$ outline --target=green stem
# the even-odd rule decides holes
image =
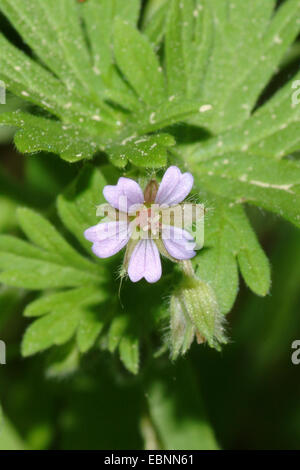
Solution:
[[[189,277],[195,277],[195,274],[193,266],[190,260],[184,260],[179,263],[179,264],[181,268],[185,275],[186,275]]]

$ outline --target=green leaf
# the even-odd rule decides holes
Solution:
[[[86,284],[98,282],[100,278],[91,274],[69,267],[53,263],[35,260],[22,256],[17,256],[9,254],[0,253],[0,270],[4,270],[0,274],[0,282],[9,286],[34,290],[63,287],[74,287]]]
[[[25,107],[24,104],[23,100],[9,93],[7,93],[6,100],[6,104],[2,104],[0,110],[0,115],[4,113],[6,113],[14,111],[17,109],[22,109],[22,107]],[[9,142],[10,142],[13,137],[15,131],[11,128],[5,127],[0,126],[0,141],[1,145],[5,144]]]
[[[287,49],[296,38],[300,30],[298,20],[300,12],[300,6],[298,0],[289,0],[284,2],[275,15],[265,32],[260,43],[257,44],[258,48],[256,50],[251,43],[252,49],[257,55],[252,59],[244,53],[246,49],[244,47],[243,59],[240,64],[241,75],[237,69],[234,76],[237,78],[232,82],[230,89],[230,93],[226,93],[223,97],[223,101],[222,109],[227,109],[226,116],[224,116],[222,126],[226,126],[239,123],[241,119],[248,117],[262,89],[266,86],[276,69]],[[256,1],[253,6],[255,9],[255,15],[259,15],[264,10],[263,14],[268,16],[274,3],[273,0],[266,5]],[[244,97],[238,90],[246,90]],[[245,15],[249,15],[248,8]],[[237,20],[239,21],[240,15]]]
[[[91,96],[97,103],[97,90],[100,84],[99,77],[92,68],[89,54],[82,27],[81,26],[79,13],[80,7],[77,2],[73,2],[69,0],[61,0],[58,5],[55,0],[50,0],[46,2],[40,0],[51,27],[56,35],[58,46],[62,51],[64,60],[83,88],[87,90]]]
[[[235,237],[231,225],[224,221],[223,214],[223,206],[218,204],[212,208],[212,213],[207,215],[205,226],[205,247],[197,255],[194,261],[196,264],[196,273],[199,278],[209,283],[214,290],[222,313],[228,313],[232,307],[238,291],[238,271],[234,251],[234,247],[232,241]]]
[[[131,373],[137,375],[139,368],[139,339],[126,334],[120,341],[119,348],[120,358],[124,365]]]
[[[68,377],[73,374],[78,370],[80,363],[80,355],[75,343],[73,339],[67,343],[57,347],[49,352],[46,363],[46,377],[60,379]]]
[[[167,148],[176,144],[173,137],[167,134],[159,134],[157,135],[147,135],[128,140],[126,138],[121,145],[114,145],[107,150],[111,160],[115,165],[122,168],[126,165],[127,159],[131,162],[140,167],[153,168],[160,168],[167,165]]]
[[[80,286],[84,284],[92,284],[101,282],[103,274],[100,267],[95,266],[90,262],[71,250],[72,249],[46,220],[31,212],[21,211],[22,222],[25,229],[28,233],[42,248],[36,246],[11,236],[0,236],[0,270],[3,271],[0,275],[0,281],[7,285],[15,287],[21,287],[34,290],[39,289],[59,287],[73,287]],[[46,233],[52,237],[52,241],[46,238],[44,232],[38,235],[42,225]],[[32,231],[28,224],[27,213],[32,223]],[[64,257],[62,253],[69,257],[70,264]],[[37,220],[41,226],[35,225]],[[58,250],[63,250],[60,254]],[[57,251],[52,247],[56,247]]]
[[[224,108],[224,95],[230,92],[235,82],[234,77],[238,80],[253,64],[257,57],[260,57],[261,50],[264,46],[263,40],[263,36],[271,18],[275,4],[274,0],[267,0],[263,3],[258,0],[254,0],[251,2],[243,2],[239,0],[235,0],[229,3],[218,0],[211,0],[205,4],[204,10],[211,9],[214,25],[213,44],[203,86],[201,92],[213,105],[218,112],[212,116],[212,127],[224,118],[223,112],[231,114],[230,110]],[[236,101],[242,105],[247,91],[243,90],[236,97]],[[242,108],[238,111],[245,114],[250,111]],[[250,17],[254,21],[249,21]],[[219,85],[221,80],[222,86]],[[261,85],[260,90],[264,87]]]
[[[97,302],[103,302],[106,298],[106,293],[97,286],[85,286],[77,289],[73,289],[57,293],[55,293],[43,296],[32,302],[25,308],[24,315],[28,317],[35,317],[44,315],[52,311],[56,308],[67,313],[71,310],[77,307],[86,306],[93,304]]]
[[[299,148],[298,132],[300,119],[300,107],[292,105],[292,85],[294,81],[300,78],[300,73],[299,73],[283,87],[269,100],[264,105],[257,109],[251,117],[241,125],[214,138],[209,139],[205,142],[198,144],[191,148],[191,159],[197,161],[217,156],[225,155],[231,152],[242,151],[266,157],[271,157],[280,158],[286,155],[291,151]]]
[[[300,149],[300,122],[296,122],[288,125],[281,124],[281,129],[269,136],[257,143],[249,147],[250,153],[264,157],[274,157],[278,159],[290,154]]]
[[[90,0],[81,6],[92,50],[93,53],[94,67],[95,72],[99,75],[106,75],[112,62],[112,53],[111,48],[114,6],[115,0],[104,0],[100,2],[97,0]]]
[[[127,82],[122,77],[115,63],[110,69],[107,76],[103,78],[105,88],[104,91],[104,96],[107,100],[117,104],[121,108],[131,111],[137,110],[141,105],[141,104],[137,95]],[[117,123],[120,124],[121,120]]]
[[[80,319],[80,310],[72,310],[67,315],[65,311],[57,310],[37,320],[29,326],[25,333],[22,343],[22,356],[27,357],[55,345],[60,345],[66,343],[74,335]]]
[[[192,116],[197,116],[199,121],[205,123],[205,116],[209,114],[212,110],[209,104],[201,104],[197,101],[175,99],[175,96],[170,96],[169,100],[153,108],[142,109],[132,114],[130,118],[128,133],[129,136],[133,135],[135,138],[135,132],[138,131],[139,135],[156,131],[163,128],[173,125],[181,121],[185,121]]]
[[[108,350],[112,353],[116,350],[128,326],[129,322],[128,316],[124,314],[122,315],[118,314],[120,315],[117,315],[112,319],[108,334]]]
[[[208,116],[207,127],[215,132],[221,132],[243,121],[248,118],[259,96],[271,78],[289,46],[295,39],[299,31],[299,25],[297,21],[299,14],[299,4],[297,0],[288,0],[273,14],[275,1],[269,0],[263,3],[258,0],[251,2],[242,2],[238,0],[230,3],[229,9],[227,3],[216,0],[210,2],[212,10],[214,21],[218,26],[215,30],[214,45],[206,73],[201,96],[206,101],[212,105],[215,111],[212,115]],[[250,23],[249,18],[254,19]]]
[[[22,440],[17,431],[7,417],[2,415],[2,411],[0,408],[0,419],[1,433],[0,446],[0,450],[6,451],[9,450],[13,451],[20,450],[28,450],[28,448],[24,441]]]
[[[12,0],[4,0],[1,4],[1,8],[3,12],[14,26],[22,35],[27,44],[32,48],[41,61],[45,63],[57,76],[61,78],[70,89],[75,89],[79,86],[79,82],[74,74],[65,61],[63,51],[59,45],[59,41],[54,29],[52,27],[50,19],[44,7],[45,2],[38,0],[34,0],[25,4],[22,0],[10,1]]]
[[[206,417],[203,402],[199,388],[189,362],[181,360],[174,366],[161,367],[160,371],[155,369],[149,377],[146,396],[148,401],[150,416],[162,442],[162,448],[165,450],[215,450],[219,448],[214,435],[213,430]],[[173,380],[176,379],[175,386]]]
[[[114,51],[118,65],[123,73],[137,93],[146,104],[159,104],[165,99],[165,87],[162,67],[160,65],[158,59],[146,37],[139,32],[132,26],[120,20],[116,20],[114,32]]]
[[[50,254],[17,237],[8,235],[0,235],[0,253],[9,253],[18,256],[22,257],[22,256],[34,259],[40,260],[47,261],[51,262],[53,260],[53,256]]]
[[[199,175],[199,179],[205,188],[209,191],[222,197],[226,197],[236,203],[247,202],[251,204],[259,206],[275,213],[287,219],[299,227],[300,223],[299,205],[300,199],[300,167],[297,162],[287,161],[277,161],[266,158],[259,157],[243,153],[225,156],[221,158],[219,157],[200,163],[195,169],[195,173]]]
[[[68,243],[65,240],[50,222],[39,214],[27,208],[20,208],[17,212],[19,222],[23,231],[32,243],[48,252],[52,253],[53,259],[59,259],[61,263],[91,272],[98,274],[98,268],[91,262],[82,256]]]
[[[168,16],[166,31],[165,51],[166,57],[166,65],[168,84],[168,91],[170,95],[185,95],[189,97],[197,96],[196,93],[201,89],[200,85],[206,68],[208,65],[209,54],[211,50],[213,42],[213,31],[210,10],[207,6],[207,2],[203,2],[199,0],[188,0],[184,2],[180,0],[172,0]]]
[[[165,48],[168,85],[168,91],[169,95],[186,95],[188,79],[190,74],[191,65],[190,56],[192,52],[191,47],[194,17],[193,18],[194,0],[189,0],[182,2],[179,0],[172,0],[167,22]]]
[[[81,318],[78,326],[77,335],[77,344],[80,352],[84,353],[88,351],[94,344],[97,338],[105,325],[106,321],[106,317],[105,313],[102,308],[98,306],[96,311],[84,309],[81,314]]]
[[[122,0],[115,0],[115,10],[116,16],[117,16],[125,21],[135,25],[138,21],[141,6],[140,4],[140,0],[131,0],[127,2],[125,2]]]
[[[23,53],[10,44],[1,34],[0,36],[0,47],[2,51],[0,60],[1,72],[1,76],[9,88],[16,94],[50,111],[53,106],[53,96],[55,96],[56,108],[63,108],[63,102],[67,104],[63,96],[64,89],[58,80],[53,77],[47,71],[30,59]]]
[[[188,78],[188,93],[189,97],[200,97],[203,89],[202,84],[204,82],[211,58],[214,42],[214,25],[210,7],[210,2],[207,0],[196,0],[195,5],[195,10],[192,12],[195,18],[194,35],[194,41],[192,45],[192,52],[189,57],[191,64],[190,74]]]
[[[90,0],[81,6],[93,54],[94,66],[95,73],[98,75],[107,75],[109,68],[113,63],[112,50],[112,34],[114,17],[117,15],[118,17],[135,25],[137,21],[140,6],[138,0],[133,0],[129,2],[125,2],[121,0],[103,0],[99,2],[98,0]]]
[[[57,121],[35,116],[28,113],[17,112],[0,114],[0,125],[8,125],[16,127],[20,129],[16,134],[14,140],[19,151],[25,153],[35,153],[43,151],[58,154],[65,160],[69,162],[77,162],[85,158],[90,158],[99,150],[103,150],[108,138],[102,138],[91,134],[89,135],[81,129],[75,126]],[[98,127],[97,132],[100,132]]]
[[[108,106],[98,102],[97,106],[77,95],[76,96],[70,91],[57,79],[41,66],[30,58],[23,52],[12,45],[0,34],[0,48],[1,52],[0,61],[0,76],[6,84],[9,90],[26,100],[35,104],[55,115],[64,118],[68,122],[76,123],[85,121],[88,116],[92,121],[97,119],[96,124],[99,124],[99,120],[107,123],[116,126],[116,120],[119,116]]]
[[[258,295],[263,296],[267,295],[270,289],[271,283],[271,275],[269,262],[257,239],[253,230],[249,223],[248,219],[242,210],[240,213],[233,220],[236,232],[240,238],[244,240],[238,254],[238,262],[243,277],[246,283],[252,291]]]
[[[89,166],[85,166],[76,179],[64,193],[58,197],[57,206],[59,215],[64,224],[86,249],[91,254],[91,245],[84,237],[83,232],[89,227],[98,224],[99,220],[96,215],[97,206],[105,201],[102,192],[106,182],[104,176],[97,170]]]
[[[245,281],[253,292],[264,297],[270,291],[270,266],[266,256],[261,248],[245,214],[243,208],[239,205],[230,205],[229,201],[223,201],[216,199],[213,204],[211,214],[208,213],[206,224],[205,247],[194,259],[197,266],[197,276],[209,283],[215,291],[222,313],[227,313],[232,307],[238,291],[238,262]]]
[[[143,21],[142,29],[143,33],[148,39],[155,51],[158,48],[163,38],[165,30],[166,19],[168,8],[167,3],[163,3],[149,18],[147,17],[145,21]]]

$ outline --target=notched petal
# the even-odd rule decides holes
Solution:
[[[196,244],[192,235],[188,232],[177,227],[171,226],[162,226],[162,237],[164,245],[167,251],[171,256],[177,260],[182,260],[189,259],[193,258],[197,253],[194,251]]]
[[[140,240],[135,247],[132,254],[129,262],[128,273],[129,277],[132,282],[136,282],[140,281],[143,277],[150,283],[155,283],[160,279],[162,272],[160,257],[158,249],[154,241],[150,239],[145,240]]]
[[[181,173],[180,169],[175,166],[170,166],[167,170],[164,175],[158,190],[155,202],[159,204],[175,205],[180,203],[187,197],[191,190],[193,186],[194,181],[193,177],[191,173]]]
[[[105,186],[103,190],[103,194],[105,198],[112,207],[119,210],[124,212],[128,212],[131,206],[138,204],[143,204],[144,200],[144,196],[142,190],[137,182],[129,178],[121,177],[118,181],[117,185],[109,185]]]
[[[129,226],[127,222],[109,222],[107,223],[101,223],[86,230],[84,234],[85,238],[93,243],[92,250],[97,257],[101,258],[106,258],[112,256],[121,250],[128,242],[130,235],[130,230]]]

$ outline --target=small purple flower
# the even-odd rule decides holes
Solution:
[[[189,173],[182,173],[176,166],[172,166],[167,169],[159,186],[155,179],[149,182],[144,192],[136,181],[123,177],[119,178],[117,185],[109,185],[104,187],[103,194],[109,204],[104,205],[106,218],[100,223],[86,230],[84,234],[86,239],[93,243],[92,250],[100,258],[106,258],[115,254],[127,245],[124,262],[124,267],[132,282],[137,282],[144,278],[150,283],[156,282],[160,279],[162,272],[160,253],[175,262],[189,259],[195,256],[196,243],[190,232],[183,228],[193,223],[198,216],[196,209],[201,206],[194,204],[181,204],[193,188],[193,176]]]

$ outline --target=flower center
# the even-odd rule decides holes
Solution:
[[[135,219],[135,223],[138,228],[143,232],[147,232],[154,236],[158,234],[159,233],[160,225],[160,216],[158,212],[154,210],[150,207],[148,208],[144,206],[143,207],[143,208],[137,212],[137,216]]]

